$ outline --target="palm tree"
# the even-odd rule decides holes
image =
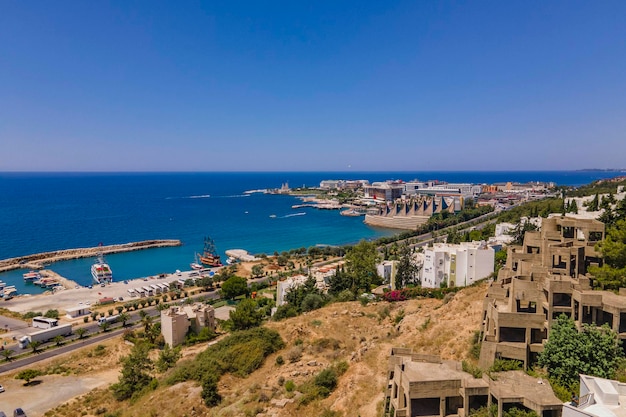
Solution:
[[[76,334],[78,335],[79,339],[82,339],[87,332],[88,334],[88,330],[85,328],[77,328],[75,331]]]
[[[38,348],[43,344],[39,341],[34,341],[30,342],[30,347],[32,348],[33,352],[34,353],[38,353]]]
[[[101,323],[100,326],[103,332],[107,332],[108,328],[110,327],[110,323],[105,321]]]
[[[56,344],[56,346],[61,346],[65,339],[63,336],[59,335],[55,337],[54,338],[53,340]]]
[[[146,314],[142,316],[141,322],[142,322],[144,326],[144,330],[146,334],[148,334],[152,326],[153,317]]]
[[[13,359],[11,357],[14,352],[13,350],[9,349],[3,349],[1,352],[4,357],[6,362],[8,362]]]
[[[118,320],[122,322],[122,326],[124,327],[126,326],[126,322],[130,320],[130,315],[127,313],[120,313]]]

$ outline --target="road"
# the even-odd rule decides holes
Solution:
[[[41,351],[40,353],[30,355],[24,358],[15,360],[10,362],[4,362],[0,367],[0,374],[12,370],[31,365],[39,361],[53,357],[57,355],[65,353],[118,336],[128,329],[133,329],[141,327],[141,322],[131,326],[122,327],[122,323],[112,324],[109,328],[107,332],[103,332],[100,326],[94,322],[73,329],[74,333],[66,338],[65,344],[59,347],[54,347],[55,342],[47,342],[40,347]],[[160,321],[160,312],[154,306],[138,311],[129,312],[130,318],[129,323],[140,322],[140,311],[144,311],[150,316],[155,318],[154,323]],[[19,348],[18,344],[12,344],[4,347],[13,351],[13,356],[20,354],[28,350]],[[219,298],[219,294],[214,291],[195,298],[196,300],[203,299],[215,299]],[[82,341],[76,333],[77,328],[86,328],[88,337],[83,336]],[[183,300],[178,300],[178,304]]]

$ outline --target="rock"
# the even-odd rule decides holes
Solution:
[[[317,362],[314,360],[310,361],[306,364],[309,366],[317,366]]]

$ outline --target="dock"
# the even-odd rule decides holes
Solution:
[[[121,244],[62,250],[41,253],[0,260],[0,272],[23,268],[26,269],[38,270],[42,269],[47,265],[56,262],[74,259],[94,257],[100,254],[111,254],[152,248],[182,246],[181,240],[146,240],[148,241],[133,242]]]
[[[249,254],[246,250],[240,249],[229,249],[231,250],[226,250],[225,252],[228,257],[237,259],[244,262],[248,262],[257,261],[261,260],[261,259]]]

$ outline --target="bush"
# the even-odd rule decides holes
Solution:
[[[325,393],[325,396],[327,396],[336,388],[337,384],[337,375],[333,368],[327,368],[319,373],[315,378],[314,383],[318,386],[324,389]]]
[[[282,366],[284,363],[284,358],[280,355],[276,357],[276,363],[278,366]]]
[[[181,362],[173,371],[167,379],[165,383],[172,384],[189,380],[195,380],[203,383],[205,376],[212,375],[218,380],[221,375],[227,372],[243,377],[255,370],[262,364],[266,356],[284,347],[284,343],[277,332],[263,327],[259,327],[248,330],[235,332],[226,338],[211,346],[204,351],[197,355],[195,359]]]
[[[297,309],[293,306],[289,304],[285,304],[278,307],[274,315],[273,316],[273,320],[276,321],[280,321],[280,320],[292,317],[297,317],[298,313]]]
[[[356,298],[354,294],[351,290],[347,289],[342,291],[336,296],[336,300],[340,302],[345,302],[352,301]]]
[[[302,356],[302,351],[303,351],[302,347],[298,346],[295,346],[288,351],[287,356],[288,360],[292,363],[295,363],[301,360]]]
[[[295,388],[295,383],[291,380],[287,380],[284,385],[286,391],[288,392],[292,392]]]
[[[57,319],[59,318],[59,314],[58,310],[54,309],[51,309],[45,312],[44,317]]]
[[[302,302],[301,307],[302,311],[311,311],[319,308],[323,306],[324,302],[323,297],[318,294],[310,293],[305,296]]]

